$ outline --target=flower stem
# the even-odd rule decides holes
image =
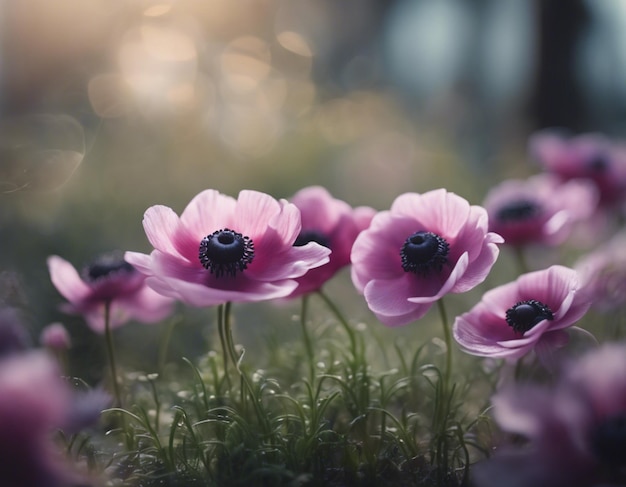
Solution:
[[[106,301],[104,307],[105,336],[108,358],[116,403],[117,407],[123,408],[117,372],[113,340],[110,324],[111,301]]]
[[[309,372],[311,384],[313,382],[315,374],[314,357],[314,352],[313,347],[308,330],[306,324],[306,320],[307,316],[309,295],[305,294],[302,298],[301,305],[301,309],[300,320],[303,336],[306,351],[309,365]]]
[[[443,299],[443,297],[437,301],[437,303],[442,324],[445,346],[446,348],[445,352],[446,356],[445,361],[445,366],[443,380],[443,390],[445,395],[449,391],[452,366],[452,341],[450,329],[448,325],[447,315]]]
[[[227,302],[223,307],[222,313],[219,314],[225,342],[226,350],[224,350],[225,355],[229,356],[239,375],[241,387],[240,392],[242,405],[245,409],[246,392],[250,395],[251,402],[258,420],[268,435],[271,429],[269,424],[267,415],[261,410],[260,402],[251,383],[244,370],[242,370],[240,365],[243,354],[239,355],[236,350],[230,321],[231,303]]]
[[[318,289],[317,293],[325,303],[326,305],[335,316],[346,332],[348,336],[350,343],[350,347],[352,354],[354,360],[356,361],[358,356],[357,351],[357,344],[356,335],[354,331],[345,318],[341,312],[330,298],[322,291]]]
[[[224,375],[227,385],[229,392],[231,389],[231,382],[229,372],[229,368],[228,361],[230,354],[229,348],[227,344],[227,333],[225,327],[225,305],[221,304],[217,306],[218,322],[218,331],[222,350]]]

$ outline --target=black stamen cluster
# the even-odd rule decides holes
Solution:
[[[433,270],[440,271],[447,260],[447,256],[449,252],[449,245],[445,239],[431,232],[419,231],[409,236],[404,243],[400,252],[402,266],[405,272],[412,272],[419,275],[426,276]]]
[[[526,220],[535,217],[540,211],[540,206],[535,202],[528,200],[518,200],[505,205],[498,209],[496,216],[497,220],[504,222],[513,222]]]
[[[126,273],[130,274],[136,272],[136,269],[130,264],[118,256],[106,255],[99,258],[90,264],[84,269],[83,274],[85,279],[92,282],[109,276],[114,273]]]
[[[237,273],[246,269],[249,264],[253,261],[254,255],[254,243],[249,237],[228,228],[218,230],[202,239],[199,249],[199,259],[202,265],[218,278],[225,275],[234,277]]]
[[[508,325],[512,327],[515,332],[522,334],[532,329],[535,325],[544,320],[553,320],[554,316],[550,308],[539,301],[533,299],[524,301],[517,303],[506,311],[506,321]]]

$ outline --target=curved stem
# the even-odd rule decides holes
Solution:
[[[356,335],[354,331],[332,300],[326,296],[326,295],[322,290],[318,290],[317,293],[322,299],[330,310],[335,316],[346,332],[350,341],[350,347],[352,352],[353,358],[356,362],[357,356],[357,346]]]
[[[219,337],[222,350],[224,375],[229,391],[231,390],[231,382],[229,373],[228,360],[230,355],[230,351],[227,343],[225,319],[225,312],[224,305],[220,304],[217,308],[217,312],[218,330]]]
[[[309,370],[310,380],[312,384],[315,375],[314,356],[314,352],[313,347],[308,330],[306,324],[306,320],[307,316],[309,295],[307,294],[302,296],[301,306],[300,323],[301,325],[304,341],[306,351],[309,364]]]
[[[117,406],[123,408],[119,383],[118,378],[116,364],[112,334],[110,326],[110,321],[111,301],[106,301],[104,307],[105,336],[108,358],[112,378],[115,399]]]

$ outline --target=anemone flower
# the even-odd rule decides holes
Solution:
[[[505,181],[491,189],[487,195],[483,204],[489,215],[489,229],[501,235],[507,245],[520,246],[531,244],[557,245],[565,241],[572,231],[574,223],[588,219],[594,212],[598,199],[597,191],[591,182],[580,179],[562,182],[556,176],[545,173],[522,180],[513,179]]]
[[[470,354],[484,357],[518,359],[534,349],[542,358],[547,358],[549,352],[566,343],[568,339],[565,329],[577,322],[587,311],[590,305],[590,300],[581,283],[578,273],[572,269],[556,265],[547,269],[524,274],[515,281],[498,287],[486,292],[479,303],[469,311],[457,317],[453,326],[453,336],[464,351]]]
[[[330,259],[328,263],[307,272],[304,276],[297,278],[298,286],[289,297],[297,297],[318,290],[341,269],[350,264],[350,254],[354,241],[359,233],[367,227],[375,213],[374,209],[367,207],[361,207],[353,208],[344,201],[333,198],[325,188],[317,186],[313,186],[299,190],[290,200],[301,211],[302,228],[294,244],[300,246],[312,241],[331,249]]]
[[[502,390],[492,399],[494,419],[502,431],[515,435],[517,446],[502,444],[491,459],[473,466],[474,485],[481,487],[508,485],[519,487],[549,486],[554,487],[582,487],[606,485],[624,485],[626,481],[626,347],[622,344],[607,344],[586,354],[576,362],[567,364],[555,386],[520,385]],[[520,446],[520,439],[526,441]]]
[[[105,307],[110,304],[110,316],[109,325],[111,329],[121,326],[132,319],[144,323],[152,323],[160,321],[171,313],[174,301],[157,293],[145,285],[145,276],[137,271],[131,264],[114,255],[104,255],[86,267],[81,276],[71,264],[59,256],[50,256],[47,261],[52,282],[58,290],[69,302],[64,304],[61,309],[67,313],[83,315],[88,324],[93,331],[100,334],[105,333]]]
[[[328,263],[330,250],[314,242],[301,246],[294,246],[301,229],[300,212],[296,206],[284,200],[278,201],[264,193],[247,190],[241,191],[237,200],[214,190],[205,190],[195,196],[179,216],[170,208],[159,205],[149,208],[145,213],[143,223],[146,234],[154,249],[149,255],[127,251],[124,258],[147,276],[147,284],[160,293],[191,305],[201,307],[236,302],[251,302],[286,297],[297,287],[296,279],[311,269]]]
[[[52,359],[42,352],[27,352],[0,360],[0,442],[0,478],[5,487],[66,487],[78,479],[56,450],[50,435],[57,429],[63,427],[69,419],[67,413],[71,410],[72,396],[68,386],[60,377],[60,373]]]
[[[613,237],[603,245],[579,259],[574,267],[581,275],[582,279],[587,281],[593,307],[601,311],[607,311],[614,310],[626,304],[626,255],[623,250],[626,246],[626,231],[622,231]]]
[[[546,129],[536,133],[529,139],[529,150],[531,157],[535,160],[547,171],[556,175],[563,180],[586,178],[590,180],[597,186],[602,206],[611,206],[623,202],[626,197],[626,150],[620,145],[611,141],[603,135],[593,133],[574,136],[569,136],[552,129]]]
[[[444,189],[438,189],[423,194],[407,193],[397,197],[389,211],[380,212],[374,216],[369,228],[360,233],[356,239],[351,254],[353,283],[359,292],[363,293],[369,308],[384,325],[391,326],[404,325],[425,315],[432,305],[446,294],[466,292],[483,282],[500,252],[497,246],[503,239],[498,235],[488,231],[488,215],[483,208],[470,205],[465,199]]]

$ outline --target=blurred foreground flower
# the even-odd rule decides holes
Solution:
[[[155,249],[150,255],[126,251],[125,259],[147,276],[147,284],[160,293],[193,306],[209,306],[233,302],[251,302],[286,297],[298,286],[295,278],[303,276],[308,271],[329,261],[330,250],[314,242],[310,242],[303,246],[294,246],[301,229],[300,213],[296,206],[284,200],[277,201],[267,194],[247,190],[241,191],[237,200],[214,190],[205,190],[192,199],[179,217],[172,209],[159,205],[149,208],[145,213],[143,223],[148,239]]]
[[[453,328],[454,337],[464,351],[470,354],[485,357],[518,359],[534,349],[542,360],[555,348],[564,345],[569,338],[563,329],[571,326],[586,313],[590,305],[589,297],[584,291],[578,274],[574,270],[556,265],[547,269],[522,275],[515,281],[498,287],[486,292],[479,303],[469,311],[456,318]]]
[[[307,272],[304,276],[297,278],[298,288],[288,297],[297,297],[318,290],[342,268],[350,264],[350,254],[354,241],[359,233],[369,225],[375,213],[374,209],[367,207],[359,207],[354,209],[343,201],[333,198],[325,188],[317,186],[303,188],[293,196],[291,202],[301,211],[302,228],[294,244],[300,246],[312,241],[331,249],[330,259],[328,263]]]
[[[86,485],[83,480],[67,465],[52,441],[51,435],[55,430],[72,424],[73,399],[70,389],[62,379],[54,361],[42,352],[30,352],[3,359],[0,363],[0,475],[2,485],[8,487],[66,487],[73,485]],[[102,401],[96,401],[96,408],[106,406]],[[98,416],[91,413],[88,415],[92,420]]]
[[[588,281],[588,285],[593,307],[603,311],[613,310],[626,304],[626,254],[624,250],[626,246],[626,230],[614,236],[607,242],[582,258],[575,264],[575,268],[579,271],[584,280]]]
[[[501,235],[507,245],[520,246],[532,244],[558,245],[568,238],[574,223],[587,219],[592,215],[597,205],[598,195],[595,187],[589,182],[582,179],[561,182],[556,176],[549,174],[540,174],[524,180],[507,180],[494,187],[487,195],[484,201],[484,206],[489,214],[489,229]]]
[[[41,332],[39,339],[41,345],[55,351],[67,351],[71,346],[71,338],[66,328],[60,323],[52,323],[44,328]]]
[[[499,487],[503,485],[518,487],[548,486],[553,487],[576,487],[624,485],[626,481],[626,347],[622,344],[608,344],[583,356],[578,363],[568,364],[561,381],[553,388],[526,385],[503,390],[493,398],[493,412],[496,421],[503,431],[522,437],[527,443],[522,446],[501,446],[492,459],[475,465],[473,473],[476,487]]]
[[[93,331],[100,334],[105,333],[105,306],[110,303],[110,328],[117,328],[132,319],[145,323],[158,322],[170,314],[173,306],[173,301],[155,292],[145,285],[145,277],[127,262],[113,255],[104,255],[85,268],[82,279],[77,271],[70,263],[58,256],[50,256],[47,261],[51,279],[56,288],[69,302],[64,304],[61,309],[68,313],[83,315],[88,324]]]
[[[470,205],[464,198],[440,188],[423,194],[407,193],[396,198],[390,210],[378,213],[373,219],[369,228],[358,235],[352,250],[352,279],[358,291],[364,294],[369,307],[383,324],[390,326],[404,325],[425,315],[434,303],[448,293],[460,293],[468,291],[483,282],[500,252],[496,244],[502,243],[502,237],[488,231],[488,215],[483,208]]]
[[[0,306],[0,358],[16,353],[23,352],[31,346],[31,341],[23,322],[21,314],[17,308]]]
[[[624,202],[626,198],[626,148],[620,146],[599,134],[586,134],[570,137],[548,128],[535,134],[529,140],[529,150],[532,157],[547,171],[557,176],[564,181],[581,178],[586,178],[590,180],[597,186],[600,197],[600,201],[603,206],[610,206]]]

